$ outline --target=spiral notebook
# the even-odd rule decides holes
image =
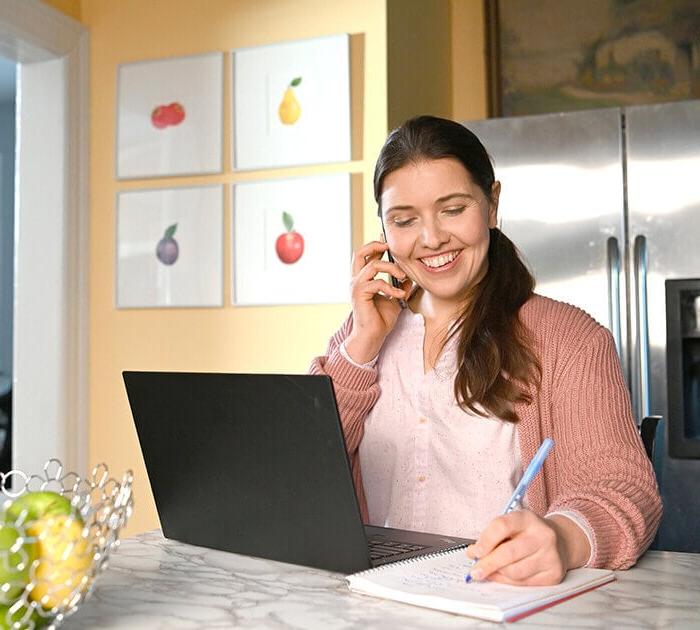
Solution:
[[[357,593],[492,621],[515,621],[564,600],[614,580],[614,572],[607,570],[582,568],[569,571],[563,582],[557,585],[544,587],[512,586],[487,581],[467,584],[464,580],[467,566],[464,549],[458,549],[407,560],[359,572],[346,577],[350,590]]]

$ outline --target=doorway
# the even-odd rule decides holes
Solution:
[[[12,436],[12,468],[39,474],[48,458],[59,458],[67,470],[87,473],[87,174],[87,31],[82,25],[37,0],[4,0],[0,5],[0,55],[17,64],[15,195],[15,223],[13,231],[13,325],[11,394]]]

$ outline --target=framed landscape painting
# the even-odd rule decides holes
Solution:
[[[254,305],[340,303],[349,301],[349,281],[351,254],[351,183],[349,174],[330,175],[271,181],[247,182],[234,185],[233,203],[233,253],[234,303],[238,305]]]
[[[235,169],[245,170],[347,161],[351,158],[349,35],[338,35],[237,50],[233,51],[233,83],[234,133],[233,148]]]
[[[203,55],[125,64],[118,69],[117,177],[121,179],[200,174],[222,172],[223,72],[223,53],[212,53]]]
[[[219,185],[201,187],[121,192],[117,198],[117,263],[116,302],[118,308],[181,307],[214,307],[223,306],[223,188]]]
[[[490,116],[509,116],[673,101],[700,98],[700,3],[696,0],[552,0],[486,0],[490,112]]]

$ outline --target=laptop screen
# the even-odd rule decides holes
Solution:
[[[306,375],[234,374],[154,372],[124,372],[123,376],[142,452],[165,537],[201,546],[349,573],[369,567],[365,536],[358,508],[331,383],[328,376]]]

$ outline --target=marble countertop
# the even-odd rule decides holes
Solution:
[[[110,566],[100,578],[91,597],[76,614],[66,619],[62,627],[67,630],[120,628],[137,629],[207,629],[230,628],[316,629],[330,628],[346,630],[400,628],[430,629],[435,628],[494,627],[498,624],[349,593],[341,574],[201,548],[164,539],[160,531],[152,531],[122,541],[120,548],[110,559]],[[517,622],[517,626],[535,628],[700,628],[700,555],[653,551],[647,553],[632,570],[618,572],[616,581]]]

